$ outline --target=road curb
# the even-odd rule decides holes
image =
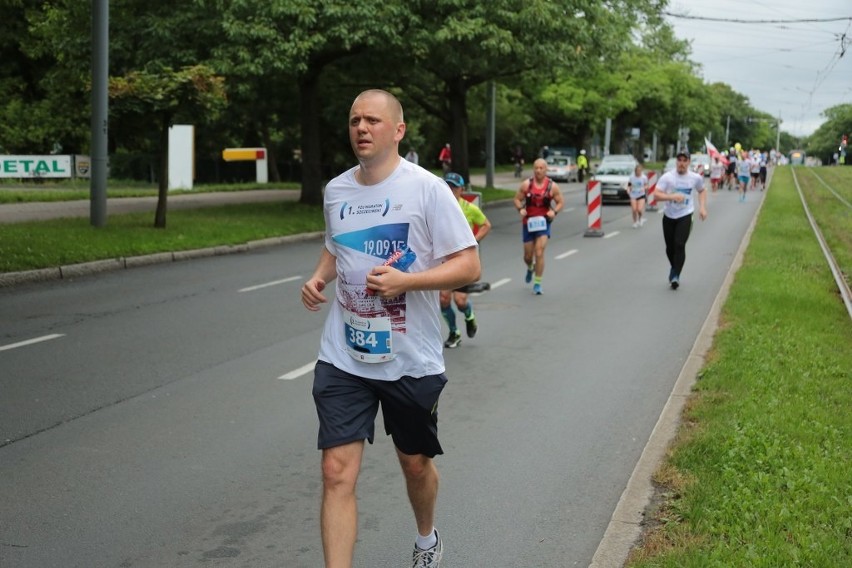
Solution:
[[[101,260],[49,268],[0,274],[0,288],[7,288],[22,284],[71,278],[118,270],[171,262],[175,262],[222,255],[246,252],[279,245],[322,238],[325,232],[320,231],[293,235],[261,239],[238,245],[228,245],[181,251],[156,253],[144,255]]]
[[[737,251],[727,274],[656,424],[620,498],[603,537],[588,568],[620,568],[624,566],[630,552],[642,535],[645,516],[654,494],[653,475],[662,463],[678,430],[684,405],[692,393],[692,388],[699,377],[718,327],[721,310],[728,296],[733,279],[740,267],[764,203],[763,198]]]

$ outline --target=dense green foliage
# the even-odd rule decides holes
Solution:
[[[165,123],[196,124],[197,175],[200,182],[226,181],[233,173],[223,170],[219,156],[225,146],[264,146],[270,153],[270,180],[289,179],[302,182],[304,203],[319,204],[323,182],[352,162],[344,125],[350,102],[362,88],[384,87],[401,96],[409,126],[406,144],[418,148],[423,165],[434,168],[439,148],[451,141],[456,169],[467,177],[470,166],[483,164],[486,155],[485,124],[491,84],[496,85],[496,163],[507,162],[514,146],[520,145],[529,160],[543,144],[588,147],[601,139],[607,117],[613,120],[613,151],[640,154],[656,133],[663,151],[674,142],[680,126],[693,132],[692,147],[699,147],[705,134],[721,142],[730,123],[730,138],[748,147],[773,148],[777,134],[770,115],[751,107],[748,100],[724,84],[704,84],[689,56],[689,44],[678,40],[659,14],[670,0],[489,0],[363,0],[356,2],[333,0],[113,0],[109,2],[111,101],[109,138],[112,176],[152,180],[162,178]],[[92,2],[74,0],[7,0],[0,31],[0,153],[88,153],[89,128]],[[852,130],[848,108],[827,112],[831,125],[809,150],[813,155],[827,152],[837,129]],[[800,144],[782,133],[782,151]]]

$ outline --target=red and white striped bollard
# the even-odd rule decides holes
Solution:
[[[605,234],[602,229],[601,206],[602,206],[601,185],[599,181],[588,181],[587,188],[587,195],[588,227],[583,237],[601,237]]]

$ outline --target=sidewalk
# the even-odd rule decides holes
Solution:
[[[213,192],[173,195],[168,197],[168,210],[199,208],[241,203],[273,202],[299,199],[300,190],[290,190],[272,189],[228,192]],[[10,223],[72,217],[89,217],[91,204],[89,200],[76,200],[74,201],[18,203],[12,204],[0,204],[0,223]],[[107,199],[107,215],[147,211],[154,215],[158,197],[129,197]]]

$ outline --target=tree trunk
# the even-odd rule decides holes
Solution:
[[[166,220],[168,189],[168,184],[169,162],[168,157],[169,151],[169,130],[171,119],[167,113],[162,116],[160,139],[160,155],[161,169],[159,178],[158,193],[158,199],[155,216],[154,228],[166,228]]]
[[[468,120],[466,101],[467,87],[461,78],[448,82],[448,102],[450,107],[452,131],[451,138],[452,162],[452,171],[460,174],[469,181]]]
[[[323,200],[322,191],[321,142],[320,138],[319,113],[318,75],[310,73],[299,80],[300,115],[302,163],[302,185],[300,203],[311,205],[321,205]]]

